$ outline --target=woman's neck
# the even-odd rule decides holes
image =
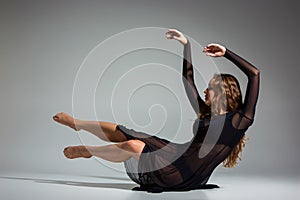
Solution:
[[[228,113],[228,111],[221,109],[220,113],[218,114],[221,115]]]

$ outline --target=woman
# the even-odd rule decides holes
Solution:
[[[205,100],[201,99],[194,82],[193,67],[191,60],[191,49],[190,44],[186,37],[180,32],[174,29],[169,29],[166,35],[167,39],[174,39],[180,42],[184,47],[183,72],[183,82],[187,95],[192,106],[198,117],[195,121],[193,128],[194,136],[191,141],[183,144],[174,143],[167,140],[129,129],[121,125],[105,122],[86,121],[75,119],[65,113],[56,114],[53,118],[55,121],[68,126],[77,131],[81,130],[85,130],[99,137],[100,139],[117,143],[106,146],[78,146],[65,148],[64,153],[66,157],[71,159],[81,157],[88,158],[95,156],[113,162],[124,162],[127,173],[131,179],[140,185],[140,190],[154,191],[187,190],[203,188],[214,170],[222,161],[225,167],[232,167],[236,165],[244,143],[246,130],[253,122],[259,89],[259,70],[245,60],[219,44],[211,44],[205,47],[202,51],[207,55],[213,57],[224,57],[231,61],[248,76],[248,83],[245,98],[243,103],[239,84],[236,78],[228,74],[215,74],[209,83],[208,87],[205,91]]]

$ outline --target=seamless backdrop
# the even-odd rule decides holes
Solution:
[[[235,0],[219,1],[137,0],[86,1],[74,0],[30,0],[24,1],[0,0],[0,108],[1,112],[0,119],[0,172],[25,172],[62,173],[115,176],[125,176],[121,163],[112,165],[93,159],[88,160],[80,159],[71,161],[64,158],[62,151],[65,146],[81,144],[83,140],[76,133],[53,122],[51,118],[56,113],[61,111],[72,113],[72,97],[75,78],[86,56],[100,43],[114,35],[132,29],[146,27],[176,28],[182,31],[202,46],[212,42],[221,43],[248,60],[261,70],[261,87],[254,126],[249,129],[248,134],[250,139],[242,156],[242,161],[238,167],[228,170],[218,167],[217,172],[235,175],[246,174],[299,175],[300,164],[299,157],[300,150],[299,143],[300,139],[298,126],[299,122],[299,91],[298,84],[299,66],[298,62],[299,52],[299,18],[297,1],[267,1],[253,1]],[[105,95],[117,81],[116,74],[124,62],[124,68],[129,70],[132,59],[139,59],[139,64],[165,61],[180,73],[181,60],[178,56],[158,51],[145,50],[131,53],[114,63],[99,86],[102,90],[96,92],[95,97],[98,101],[95,108],[98,118],[105,121],[113,121],[109,98]],[[166,114],[160,106],[154,108],[147,113],[152,103],[144,104],[142,99],[134,99],[131,105],[133,119],[142,125],[151,115],[154,125],[161,116],[166,122],[165,137],[172,137],[173,126],[180,119],[175,117],[179,112],[176,106],[176,101],[159,89],[153,88],[146,91],[147,97],[155,95],[162,105],[166,105]],[[224,59],[216,59],[207,63],[214,62],[222,72],[230,72],[238,76],[244,89],[246,79],[232,64]],[[189,119],[183,119],[184,130],[188,130],[194,115],[188,104],[183,110]],[[150,77],[164,79],[162,72],[157,64]],[[202,93],[206,86],[199,73],[196,78],[199,91]],[[120,111],[120,122],[130,125],[125,114]],[[191,135],[179,134],[176,139],[186,140]],[[149,74],[140,72],[139,79],[149,78]],[[89,118],[89,114],[79,111],[79,116]],[[115,99],[117,105],[124,103],[124,99]],[[145,32],[144,40],[150,40],[151,36]],[[108,51],[121,47],[116,43]],[[193,57],[200,56],[201,52],[193,52]],[[182,48],[179,44],[175,48],[180,53]],[[91,101],[87,97],[86,104]],[[126,85],[130,84],[129,78]],[[178,82],[178,88],[182,87]],[[135,43],[134,39],[129,41]]]

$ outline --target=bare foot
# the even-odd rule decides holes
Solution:
[[[66,147],[64,150],[64,154],[67,158],[71,159],[78,158],[89,158],[93,156],[89,153],[89,152],[85,146],[69,146],[71,147]]]
[[[54,116],[53,115],[53,120],[57,122],[70,127],[76,131],[79,131],[78,127],[77,129],[75,123],[75,119],[71,116],[65,113],[61,112],[62,113],[59,113]]]

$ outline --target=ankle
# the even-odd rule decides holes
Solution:
[[[81,130],[83,125],[82,120],[76,119],[74,119],[74,126],[76,131],[80,131]]]

